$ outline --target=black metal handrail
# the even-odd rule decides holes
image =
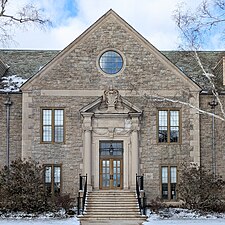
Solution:
[[[79,215],[84,213],[85,204],[87,192],[87,174],[84,176],[79,175],[79,190],[77,202],[77,214]],[[81,207],[82,205],[82,209]]]
[[[136,192],[139,206],[140,212],[142,215],[146,215],[146,200],[144,190],[144,177],[143,175],[139,176],[136,173]]]

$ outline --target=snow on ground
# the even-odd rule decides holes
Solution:
[[[199,213],[192,211],[184,209],[180,209],[166,209],[162,211],[158,214],[150,213],[148,210],[148,217],[149,215],[148,221],[143,223],[143,225],[225,225],[225,214],[207,214],[203,215]],[[29,218],[13,217],[2,219],[0,219],[0,225],[80,225],[79,221],[75,218],[67,218],[63,219],[55,218],[51,218],[47,215],[36,218]]]
[[[45,219],[39,218],[37,219],[0,219],[0,225],[78,225],[80,224],[78,220],[76,218],[62,219]]]
[[[203,215],[199,213],[185,209],[174,208],[170,208],[159,212],[159,214],[156,214],[148,212],[148,222],[143,223],[143,225],[194,225],[220,225],[225,224],[225,214],[215,214],[217,213],[211,214],[207,214]]]
[[[142,224],[144,225],[224,225],[225,223],[225,219],[176,219],[178,220],[172,219],[163,219],[159,220],[149,220],[149,222],[146,222]]]

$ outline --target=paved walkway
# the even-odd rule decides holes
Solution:
[[[124,221],[119,220],[115,220],[103,221],[98,220],[94,221],[81,221],[81,223],[79,224],[84,225],[140,225],[144,222],[137,221],[133,221],[123,220]]]

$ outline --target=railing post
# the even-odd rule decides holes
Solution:
[[[143,176],[140,176],[140,190],[144,190],[143,183]]]
[[[144,176],[138,176],[136,173],[136,192],[138,200],[138,201],[140,212],[141,213],[144,215],[146,214],[146,200],[144,192]],[[141,194],[140,192],[141,190]]]
[[[79,174],[79,190],[81,191],[83,188],[82,182],[83,176],[82,178],[81,174]]]
[[[81,174],[79,174],[79,191],[77,199],[77,207],[78,215],[80,215],[82,211],[82,215],[84,213],[85,203],[87,191],[87,173],[85,176],[81,176]],[[82,196],[81,194],[82,192]]]
[[[78,196],[77,199],[77,214],[80,215],[80,196]]]
[[[146,215],[146,197],[144,195],[143,200],[143,215]]]

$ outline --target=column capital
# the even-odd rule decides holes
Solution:
[[[132,126],[132,130],[131,128],[132,132],[136,132],[140,131],[140,127],[138,126],[134,126],[136,125]]]
[[[82,112],[81,114],[84,118],[87,117],[92,117],[94,113],[92,112]]]
[[[94,129],[90,126],[85,126],[84,124],[83,129],[85,131],[89,131],[89,132],[93,130]]]

